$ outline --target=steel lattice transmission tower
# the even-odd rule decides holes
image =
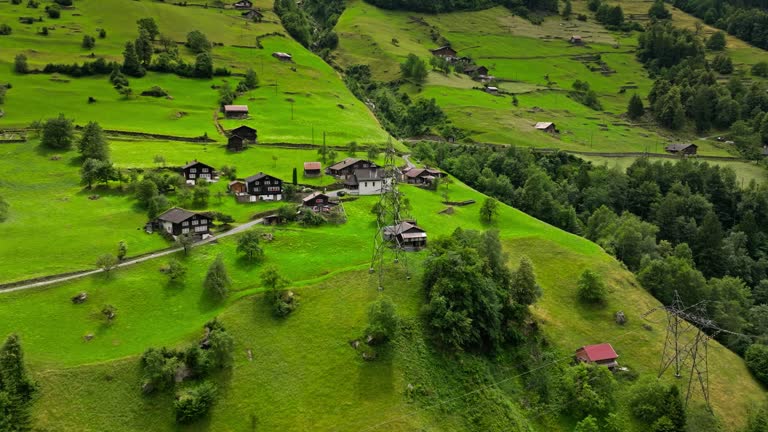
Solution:
[[[393,235],[389,240],[385,238],[385,228],[391,227],[395,229],[403,222],[407,212],[404,197],[399,189],[400,172],[396,164],[396,153],[391,139],[389,139],[385,151],[385,162],[382,168],[383,174],[382,188],[379,201],[376,208],[377,218],[377,230],[374,236],[373,245],[373,252],[369,272],[378,274],[378,286],[379,290],[383,289],[385,266],[391,258],[394,264],[402,265],[405,271],[406,277],[410,279],[406,253],[403,248],[397,235]]]
[[[711,412],[708,373],[708,343],[712,336],[704,332],[708,330],[714,334],[721,332],[727,332],[716,325],[714,321],[706,318],[705,303],[701,302],[689,307],[685,307],[676,290],[675,299],[671,305],[652,309],[643,315],[645,317],[660,309],[665,311],[667,320],[667,329],[664,348],[659,369],[659,379],[668,369],[673,368],[675,378],[683,378],[686,374],[687,384],[685,400],[685,406],[687,406],[694,392],[700,391],[708,410]]]

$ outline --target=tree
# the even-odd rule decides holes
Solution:
[[[142,18],[137,21],[139,31],[143,30],[146,31],[151,40],[155,40],[159,34],[159,29],[157,24],[153,18],[149,17],[147,18]]]
[[[236,93],[232,89],[228,82],[226,82],[221,86],[219,88],[219,103],[223,110],[223,105],[229,105],[233,103],[236,97]]]
[[[167,264],[165,268],[165,273],[168,277],[171,282],[177,282],[183,280],[186,274],[187,268],[178,260],[172,258]]]
[[[16,54],[14,61],[14,69],[16,73],[25,74],[29,72],[29,69],[27,61],[27,56],[23,54]],[[754,73],[754,67],[753,69],[753,75]]]
[[[116,179],[116,171],[110,161],[102,161],[95,159],[86,159],[81,168],[81,179],[87,186],[90,190],[94,182],[101,182],[106,184],[111,180]]]
[[[487,223],[491,223],[494,216],[498,214],[498,201],[492,198],[487,197],[484,201],[480,209],[480,215],[481,219]]]
[[[564,400],[568,401],[566,409],[569,413],[578,418],[582,418],[589,415],[601,416],[607,413],[613,405],[614,389],[616,385],[615,379],[609,369],[603,366],[580,363],[578,365],[567,368],[564,373],[560,385]]]
[[[710,210],[705,216],[697,232],[692,247],[697,268],[701,269],[703,274],[707,277],[718,277],[724,275],[725,270],[723,258],[722,254],[724,233],[720,222],[716,214]]]
[[[58,150],[69,150],[72,146],[74,139],[74,126],[72,120],[66,118],[62,113],[56,118],[52,118],[45,121],[43,127],[41,144],[46,147]]]
[[[728,55],[720,53],[712,61],[712,68],[716,71],[722,74],[726,75],[730,74],[734,71],[734,67],[731,59]]]
[[[531,262],[527,257],[523,256],[520,261],[518,268],[513,274],[511,282],[511,298],[518,304],[527,306],[533,304],[542,294],[542,290],[537,282],[533,266]]]
[[[101,161],[109,161],[109,148],[103,130],[98,123],[91,121],[86,125],[81,134],[81,137],[78,143],[78,149],[83,159],[95,159]]]
[[[358,150],[358,143],[355,141],[351,141],[349,144],[348,149],[349,155],[353,157],[355,156]]]
[[[665,127],[675,130],[681,128],[685,123],[685,112],[682,103],[680,90],[677,86],[673,86],[667,93],[659,98],[654,106],[654,113],[658,121]]]
[[[412,53],[408,55],[406,59],[400,66],[403,77],[411,80],[418,84],[423,83],[428,74],[426,63],[416,55]]]
[[[126,43],[123,53],[124,58],[122,68],[121,66],[121,71],[129,76],[140,77],[144,76],[146,72],[137,53],[134,43],[130,41]]]
[[[253,89],[257,88],[259,84],[259,80],[257,75],[252,68],[248,68],[246,71],[244,80],[243,81],[247,89]]]
[[[762,62],[755,63],[751,68],[751,73],[753,76],[764,77],[768,77],[768,62],[764,61],[760,61]]]
[[[227,165],[223,165],[219,170],[221,175],[226,178],[230,180],[232,180],[236,179],[237,175],[237,168],[234,166]]]
[[[206,207],[210,196],[210,191],[205,181],[201,182],[197,182],[195,186],[192,191],[192,201],[194,206],[204,208],[202,207]]]
[[[600,432],[599,424],[596,418],[591,415],[589,415],[579,422],[577,424],[573,432]]]
[[[665,20],[671,18],[671,14],[666,8],[663,0],[655,0],[653,5],[649,9],[648,14],[651,19],[656,20]]]
[[[149,35],[145,30],[142,29],[139,31],[139,35],[135,41],[135,50],[138,58],[142,67],[146,68],[150,66],[152,57],[154,50],[152,43],[152,40]]]
[[[24,354],[18,336],[11,334],[0,349],[0,430],[10,432],[31,431],[31,423],[29,411],[29,406],[33,394],[37,389],[37,385],[29,376],[24,363]]]
[[[758,380],[765,384],[768,383],[768,345],[758,344],[753,344],[745,351],[745,360],[750,370]]]
[[[86,49],[93,49],[95,46],[95,38],[89,35],[84,35],[82,41],[82,47]]]
[[[206,338],[204,344],[210,355],[211,367],[218,368],[224,368],[230,366],[233,360],[232,354],[234,346],[234,339],[226,330],[219,320],[215,318],[205,324],[206,332]]]
[[[724,31],[717,31],[711,35],[707,40],[706,44],[706,48],[713,51],[722,51],[726,46],[726,39]]]
[[[60,18],[61,14],[61,7],[57,4],[52,4],[45,7],[45,10],[49,18],[53,19],[57,19]],[[43,27],[46,28],[47,30],[47,27]]]
[[[599,304],[604,302],[607,292],[605,285],[600,275],[588,269],[583,272],[580,277],[578,283],[578,296],[581,301],[586,303]]]
[[[195,53],[197,54],[211,50],[211,44],[203,33],[197,30],[195,30],[187,34],[187,39],[186,46]]]
[[[126,242],[122,240],[118,243],[118,248],[117,257],[118,261],[122,261],[124,260],[126,256],[128,251]]]
[[[264,256],[264,252],[260,245],[260,234],[254,230],[248,230],[238,238],[237,252],[242,253],[246,256],[247,260],[252,262],[261,260]]]
[[[369,160],[373,161],[378,157],[379,153],[379,149],[374,145],[371,145],[367,147],[366,153]]]
[[[204,283],[204,287],[209,294],[219,300],[224,300],[227,296],[232,283],[223,261],[222,255],[218,255],[209,268]]]
[[[205,51],[200,53],[196,57],[195,62],[193,70],[193,76],[200,78],[211,78],[213,75],[213,61],[211,56],[209,52]]]
[[[185,255],[188,255],[191,249],[194,244],[194,238],[189,234],[182,234],[176,237],[176,244],[183,249]]]
[[[384,342],[394,337],[398,329],[399,323],[399,319],[394,302],[388,297],[382,296],[375,302],[369,305],[368,314],[369,323],[366,334],[373,338],[373,341],[380,342]]]
[[[642,99],[635,93],[631,98],[628,104],[627,113],[628,117],[633,120],[636,120],[640,118],[644,115],[645,110]]]
[[[104,254],[99,257],[96,262],[97,267],[101,268],[107,274],[116,267],[118,263],[118,259],[114,255],[110,254]]]
[[[190,423],[207,414],[210,409],[214,404],[216,396],[216,388],[214,384],[206,381],[185,390],[177,396],[174,405],[175,416],[178,423],[185,424]]]

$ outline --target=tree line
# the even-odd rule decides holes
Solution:
[[[709,313],[723,328],[747,336],[719,335],[719,340],[742,356],[753,342],[768,343],[768,228],[759,222],[768,219],[768,187],[753,182],[741,188],[732,169],[692,160],[654,162],[641,157],[625,171],[596,165],[563,153],[545,154],[514,148],[502,150],[472,146],[422,145],[414,148],[414,156],[439,166],[473,187],[542,220],[596,242],[634,271],[645,288],[665,304],[670,304],[676,289],[685,303],[690,304],[706,299]]]
[[[709,25],[713,25],[753,45],[763,49],[768,49],[768,34],[765,30],[768,26],[768,4],[763,0],[676,0],[672,3],[678,8],[699,18]]]
[[[465,11],[486,9],[492,7],[500,5],[507,7],[516,14],[527,18],[540,19],[540,16],[536,13],[555,14],[558,12],[558,0],[433,0],[429,1],[415,0],[366,0],[369,4],[386,9],[431,13],[442,13],[456,11]]]

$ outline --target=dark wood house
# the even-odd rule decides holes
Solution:
[[[155,227],[175,237],[184,234],[190,234],[202,236],[210,233],[210,229],[212,225],[213,219],[209,216],[205,214],[192,212],[179,208],[173,208],[161,214],[153,221]]]
[[[407,184],[431,184],[437,178],[442,178],[446,176],[442,171],[428,168],[413,168],[403,171],[403,177]]]
[[[246,19],[255,22],[261,22],[264,16],[261,12],[252,9],[241,13],[241,16]]]
[[[453,59],[457,56],[457,51],[453,49],[449,46],[443,46],[438,48],[432,49],[429,51],[435,56],[442,57],[448,59]]]
[[[234,9],[250,9],[254,6],[251,0],[240,0],[233,4]]]
[[[226,118],[247,118],[249,113],[249,109],[247,105],[224,105],[224,113]]]
[[[326,211],[330,211],[332,207],[336,206],[338,204],[330,201],[330,197],[323,193],[319,192],[315,192],[302,199],[302,205],[311,208],[314,212]]]
[[[257,134],[257,130],[251,127],[244,125],[238,127],[229,131],[230,135],[237,135],[245,141],[249,143],[256,143],[258,135]]]
[[[247,146],[246,146],[245,141],[241,136],[234,134],[228,138],[227,146],[227,150],[232,151],[240,151],[244,150]]]
[[[558,133],[557,132],[556,125],[552,122],[538,122],[534,127],[535,129],[552,134]]]
[[[319,177],[322,173],[322,166],[320,162],[305,162],[303,166],[304,170],[304,177]]]
[[[582,362],[595,364],[605,366],[610,368],[614,368],[618,366],[617,359],[619,357],[609,342],[601,344],[584,346],[576,350],[575,356],[578,361]]]
[[[364,169],[377,168],[378,166],[373,162],[356,158],[347,158],[333,165],[332,165],[326,169],[326,174],[332,175],[338,177],[343,177],[354,174],[357,169]]]
[[[696,155],[698,146],[694,144],[671,144],[665,147],[665,151],[672,154],[677,154],[689,156],[690,155]]]
[[[464,68],[464,73],[471,76],[476,76],[481,77],[488,76],[489,71],[487,67],[483,66],[473,65],[471,65]]]
[[[402,249],[408,251],[417,251],[427,246],[427,236],[426,231],[416,225],[415,221],[403,221],[396,225],[388,226],[383,229],[382,235],[384,240],[394,242]]]
[[[184,178],[189,182],[194,182],[200,179],[204,179],[208,181],[213,181],[216,177],[216,172],[214,168],[209,165],[203,163],[196,160],[186,163],[182,168]]]
[[[246,178],[245,180],[247,192],[250,195],[256,197],[261,200],[274,201],[282,200],[282,180],[270,175],[261,172],[257,174]]]

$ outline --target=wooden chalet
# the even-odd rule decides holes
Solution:
[[[258,135],[257,134],[257,130],[251,127],[244,125],[238,127],[229,131],[229,135],[236,135],[240,137],[245,141],[249,143],[256,143]]]
[[[575,357],[577,361],[605,366],[612,369],[618,367],[617,359],[619,357],[609,342],[600,344],[584,346],[575,351]]]
[[[247,105],[224,105],[224,113],[226,118],[247,118],[249,114],[249,109]]]
[[[310,207],[313,211],[318,212],[324,211],[325,212],[329,211],[338,204],[330,201],[330,196],[320,192],[315,192],[302,199],[302,205],[305,207]]]
[[[228,137],[227,150],[231,151],[235,151],[235,152],[244,150],[247,146],[244,139],[240,135],[233,134]]]
[[[241,13],[241,16],[246,19],[255,22],[261,22],[264,16],[261,12],[257,11],[258,10],[250,9],[252,10],[245,11]]]
[[[284,52],[273,52],[272,55],[275,58],[281,61],[285,61],[287,62],[292,61],[292,55],[289,54]]]
[[[250,200],[253,201],[261,200],[272,201],[277,201],[282,200],[282,180],[273,176],[260,172],[261,173],[245,178],[247,194],[257,199]]]
[[[408,251],[415,251],[423,249],[427,244],[427,235],[426,231],[416,225],[415,221],[403,221],[396,225],[388,226],[383,229],[382,234],[384,240],[394,242],[402,249]]]
[[[698,146],[694,144],[671,144],[665,147],[665,151],[672,154],[678,154],[688,156],[692,155],[696,155],[697,153]]]
[[[485,92],[494,95],[498,95],[499,91],[499,90],[497,87],[493,86],[489,86],[485,88]]]
[[[240,0],[233,4],[234,9],[250,9],[254,6],[251,0]]]
[[[245,194],[247,194],[247,189],[246,184],[244,181],[240,180],[236,180],[228,183],[228,191],[236,195]]]
[[[303,164],[304,172],[304,177],[316,177],[321,176],[322,172],[322,166],[320,162],[306,162]]]
[[[569,39],[569,43],[573,44],[574,45],[582,45],[584,42],[582,36],[578,35],[572,35]]]
[[[377,168],[378,166],[373,162],[356,158],[347,158],[339,162],[330,166],[326,170],[326,174],[338,177],[345,177],[354,174],[355,170],[364,169]]]
[[[446,176],[442,171],[428,168],[413,168],[403,171],[403,178],[407,184],[431,184],[437,178],[442,178]]]
[[[558,132],[556,128],[556,125],[552,122],[539,122],[535,124],[534,129],[538,130],[552,134],[554,134]]]
[[[185,234],[190,234],[202,236],[209,234],[213,219],[209,216],[205,214],[192,212],[179,208],[173,208],[158,216],[153,222],[154,227],[174,236]]]
[[[194,182],[200,179],[204,179],[208,181],[213,181],[217,178],[215,169],[211,166],[195,160],[187,163],[182,167],[183,176],[187,182]]]
[[[464,68],[464,73],[468,75],[473,76],[483,77],[488,76],[489,71],[487,67],[475,65],[471,65]]]
[[[458,52],[449,46],[443,46],[434,49],[430,49],[430,52],[435,56],[444,58],[449,59],[455,59]]]

